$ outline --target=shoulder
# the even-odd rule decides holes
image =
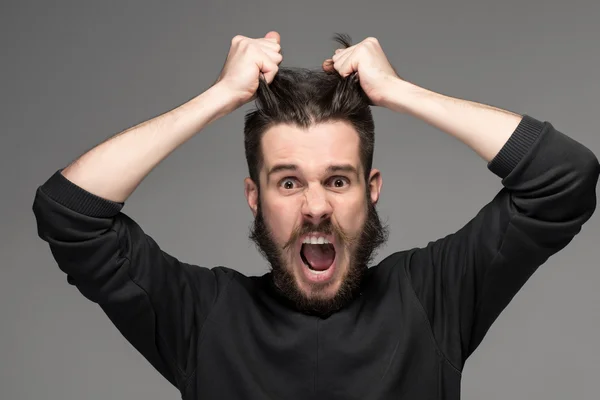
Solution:
[[[367,275],[371,281],[389,284],[391,279],[397,279],[402,270],[409,261],[411,256],[415,249],[405,250],[393,252],[374,265],[370,267]]]
[[[412,254],[418,249],[414,249],[397,251],[390,254],[374,265],[369,268],[372,274],[381,274],[385,275],[388,274],[402,264],[408,261]]]
[[[209,269],[219,285],[223,287],[227,286],[232,290],[244,290],[248,291],[255,290],[260,283],[262,277],[248,275],[243,273],[236,269],[230,267],[220,266],[216,266]]]

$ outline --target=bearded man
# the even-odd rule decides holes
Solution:
[[[219,78],[208,90],[175,109],[114,136],[55,173],[37,189],[33,207],[40,237],[48,243],[59,267],[86,298],[98,304],[127,339],[187,399],[459,399],[462,368],[498,316],[539,266],[569,243],[596,208],[595,188],[600,170],[598,160],[590,150],[554,128],[550,123],[485,105],[442,95],[403,80],[390,65],[377,38],[368,38],[352,46],[344,36],[337,37],[342,46],[317,71],[279,67],[282,59],[279,33],[270,31],[264,38],[235,37]],[[191,265],[168,254],[134,221],[121,211],[127,198],[158,163],[216,119],[225,116],[255,98],[258,109],[246,114],[244,134],[249,176],[244,182],[246,200],[255,218],[250,235],[272,268],[262,276],[247,276],[234,268]],[[461,140],[485,160],[490,171],[502,179],[503,189],[463,227],[420,248],[398,250],[371,266],[374,251],[387,240],[387,228],[380,221],[375,208],[382,189],[382,172],[373,168],[374,126],[370,108],[377,106],[413,116]]]

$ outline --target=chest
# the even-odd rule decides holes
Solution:
[[[346,310],[326,319],[288,314],[280,310],[249,303],[244,306],[229,304],[205,326],[200,341],[196,373],[190,385],[190,398],[196,398],[191,393],[215,394],[215,398],[276,399],[369,399],[390,398],[399,393],[410,394],[420,399],[437,398],[442,364],[426,323],[413,302],[402,296],[393,298],[361,300]]]

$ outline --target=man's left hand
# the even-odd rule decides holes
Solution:
[[[326,71],[330,72],[335,69],[343,78],[357,71],[359,81],[362,88],[365,93],[374,104],[378,106],[384,106],[386,93],[389,89],[391,82],[401,79],[389,62],[379,42],[376,38],[370,37],[357,44],[345,49],[337,49],[334,56],[330,59],[325,60],[322,67]]]

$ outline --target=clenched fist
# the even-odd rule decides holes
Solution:
[[[385,105],[385,98],[391,82],[395,80],[403,80],[398,75],[388,60],[379,42],[376,38],[370,37],[355,45],[344,49],[337,49],[333,57],[324,61],[323,66],[323,70],[331,72],[335,69],[343,78],[357,72],[359,81],[362,88],[365,93],[375,105],[381,106]]]
[[[225,89],[231,96],[236,105],[240,106],[252,100],[259,85],[259,77],[263,74],[267,83],[271,83],[278,71],[278,67],[282,60],[280,41],[280,36],[277,32],[271,31],[263,38],[254,39],[239,35],[235,36],[232,40],[230,49],[224,66],[215,84]]]

